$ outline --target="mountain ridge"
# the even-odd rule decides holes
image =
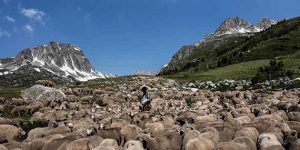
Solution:
[[[178,71],[172,66],[174,66],[178,63],[184,61],[189,57],[193,57],[192,54],[197,53],[203,51],[202,49],[206,50],[209,49],[217,49],[217,48],[227,44],[228,42],[237,41],[243,40],[253,35],[253,34],[261,32],[269,28],[273,25],[277,24],[278,22],[266,17],[261,19],[256,25],[253,25],[247,21],[244,20],[238,17],[232,17],[234,18],[229,18],[223,21],[217,29],[212,33],[208,35],[207,35],[201,40],[192,45],[186,45],[180,48],[172,57],[169,63],[164,66],[160,72],[160,74],[164,72],[174,71]],[[231,43],[232,45],[235,43]]]
[[[13,74],[18,71],[21,67],[25,66],[28,68],[34,68],[32,71],[36,70],[36,72],[41,72],[42,69],[46,74],[51,74],[56,77],[62,80],[70,80],[85,81],[98,78],[103,78],[110,77],[110,75],[98,72],[94,68],[81,49],[73,44],[68,44],[55,42],[51,41],[48,45],[41,45],[31,48],[27,48],[21,51],[14,57],[10,58],[6,58],[0,59],[0,76],[9,75]],[[26,74],[24,71],[24,77]]]

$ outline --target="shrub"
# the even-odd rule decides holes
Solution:
[[[256,75],[252,78],[252,83],[258,83],[263,82],[267,80],[271,80],[280,78],[281,77],[287,77],[292,78],[294,73],[292,70],[285,70],[284,67],[284,63],[282,61],[278,61],[275,59],[270,60],[270,61],[268,66],[263,66],[258,68]]]

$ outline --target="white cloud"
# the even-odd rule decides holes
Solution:
[[[34,30],[34,29],[31,25],[27,24],[23,26],[25,30],[29,32],[33,32]]]
[[[37,9],[30,8],[28,9],[22,8],[20,11],[21,14],[27,17],[35,20],[42,23],[43,22],[42,20],[45,15],[45,14],[44,12]]]
[[[8,31],[0,29],[0,38],[3,37],[7,36],[5,37],[11,37],[11,35]]]
[[[3,17],[8,21],[11,22],[15,22],[16,20],[17,19],[13,19],[15,18],[8,16]]]

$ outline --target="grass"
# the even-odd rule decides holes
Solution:
[[[218,81],[226,79],[240,80],[252,78],[256,73],[257,69],[261,66],[266,65],[268,65],[269,61],[270,60],[257,60],[255,61],[251,61],[230,65],[214,69],[214,70],[194,72],[185,72],[173,75],[169,75],[165,76],[164,77],[178,80],[184,82],[196,81],[197,80],[204,81],[209,80],[214,81]],[[299,73],[300,61],[300,59],[297,59],[285,58],[281,60],[284,62],[286,70],[287,69],[292,69]]]
[[[21,94],[22,88],[0,88],[0,97],[3,97],[7,99],[15,98],[19,98]]]

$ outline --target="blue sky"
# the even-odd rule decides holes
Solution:
[[[214,31],[220,24],[224,20],[229,17],[234,17],[238,16],[252,23],[256,23],[263,17],[268,17],[275,19],[292,18],[300,15],[300,0],[0,0],[0,57],[11,57],[16,55],[20,51],[26,48],[49,43],[49,41],[54,41],[68,43],[72,43],[82,48],[85,54],[94,66],[96,70],[121,75],[129,74],[137,70],[149,72],[155,71],[159,71],[161,67],[169,61],[174,53],[182,46],[188,44],[193,44],[201,39],[206,35]]]

